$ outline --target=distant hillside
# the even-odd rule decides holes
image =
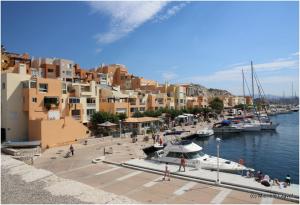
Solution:
[[[205,96],[213,97],[222,95],[227,96],[234,96],[231,93],[226,90],[210,88],[209,89],[199,84],[191,84],[198,89],[198,93],[202,95],[207,95]]]
[[[225,96],[233,96],[229,91],[220,89],[209,88],[208,91],[208,95],[213,97],[216,96],[224,95]]]

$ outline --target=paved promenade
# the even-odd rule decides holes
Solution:
[[[245,203],[250,204],[267,203],[293,203],[282,199],[262,197],[258,195],[254,195],[247,192],[235,190],[199,182],[192,181],[187,179],[171,178],[171,181],[163,181],[162,173],[152,173],[117,165],[135,159],[142,159],[146,156],[142,152],[141,148],[152,145],[152,139],[147,142],[143,141],[143,136],[139,136],[138,142],[132,143],[130,138],[120,138],[88,139],[88,145],[78,144],[74,144],[75,151],[75,155],[69,158],[64,158],[64,154],[68,151],[68,146],[50,149],[43,153],[43,155],[35,160],[34,167],[49,170],[58,176],[66,179],[76,181],[106,192],[110,192],[120,196],[129,198],[140,203],[182,203],[186,204],[195,203]],[[91,163],[93,159],[100,157],[115,164],[110,164],[101,162],[96,164]],[[107,152],[112,151],[112,153],[104,155],[104,147]]]
[[[142,203],[171,203],[188,204],[195,203],[199,204],[204,203],[211,203],[216,204],[221,203],[242,204],[240,203],[253,204],[284,204],[292,202],[276,198],[262,197],[248,192],[231,189],[191,180],[186,178],[173,178],[169,181],[163,181],[162,173],[158,172],[149,172],[132,168],[121,166],[124,163],[136,159],[143,159],[145,156],[141,149],[153,144],[153,140],[143,141],[143,136],[139,136],[137,143],[132,143],[131,138],[114,138],[108,137],[100,139],[96,138],[88,139],[88,145],[84,145],[82,141],[72,145],[75,149],[75,155],[68,158],[64,157],[70,146],[57,147],[46,150],[42,155],[34,160],[34,167],[27,165],[20,161],[14,160],[7,156],[2,156],[2,165],[3,177],[11,178],[14,183],[5,182],[2,186],[2,191],[7,190],[11,190],[2,196],[2,203],[24,203],[19,199],[23,197],[15,197],[12,190],[16,189],[16,194],[27,193],[29,197],[34,191],[45,197],[37,197],[32,200],[32,203]],[[196,127],[184,127],[184,129],[194,132],[199,128],[208,125],[199,123]],[[96,164],[91,162],[98,157],[114,163],[106,163],[102,161]],[[28,197],[27,200],[25,195],[24,202],[30,203]],[[22,184],[25,189],[20,189],[18,184]],[[107,152],[104,157],[104,150]]]

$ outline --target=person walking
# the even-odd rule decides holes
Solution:
[[[186,160],[184,157],[184,156],[182,153],[180,162],[179,173],[181,171],[181,167],[183,167],[184,171],[182,172],[185,172]]]
[[[165,173],[163,179],[163,180],[167,179],[165,178],[168,177],[168,181],[170,181],[170,172],[168,167],[168,163],[166,161],[165,168]]]
[[[70,147],[70,151],[73,157],[74,153],[74,148],[71,143]]]

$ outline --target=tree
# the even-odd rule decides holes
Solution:
[[[138,111],[137,111],[132,115],[132,117],[141,118],[139,117],[144,117],[144,114]]]
[[[123,120],[122,121],[126,119],[127,117],[128,116],[124,113],[119,113],[118,115],[117,113],[117,118],[118,116],[119,120]]]
[[[209,103],[209,105],[216,113],[220,114],[222,111],[224,107],[223,102],[220,98],[216,97]]]

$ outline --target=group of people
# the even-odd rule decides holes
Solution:
[[[279,186],[281,188],[285,188],[291,184],[291,178],[289,174],[287,175],[286,176],[284,181],[278,181],[280,180],[276,178],[272,180],[271,179],[269,176],[270,175],[264,175],[261,171],[257,171],[257,172],[254,176],[254,173],[248,170],[246,173],[246,177],[250,178],[254,177],[255,181],[256,181],[267,187],[271,186],[271,182],[273,181],[272,185],[275,186]]]

